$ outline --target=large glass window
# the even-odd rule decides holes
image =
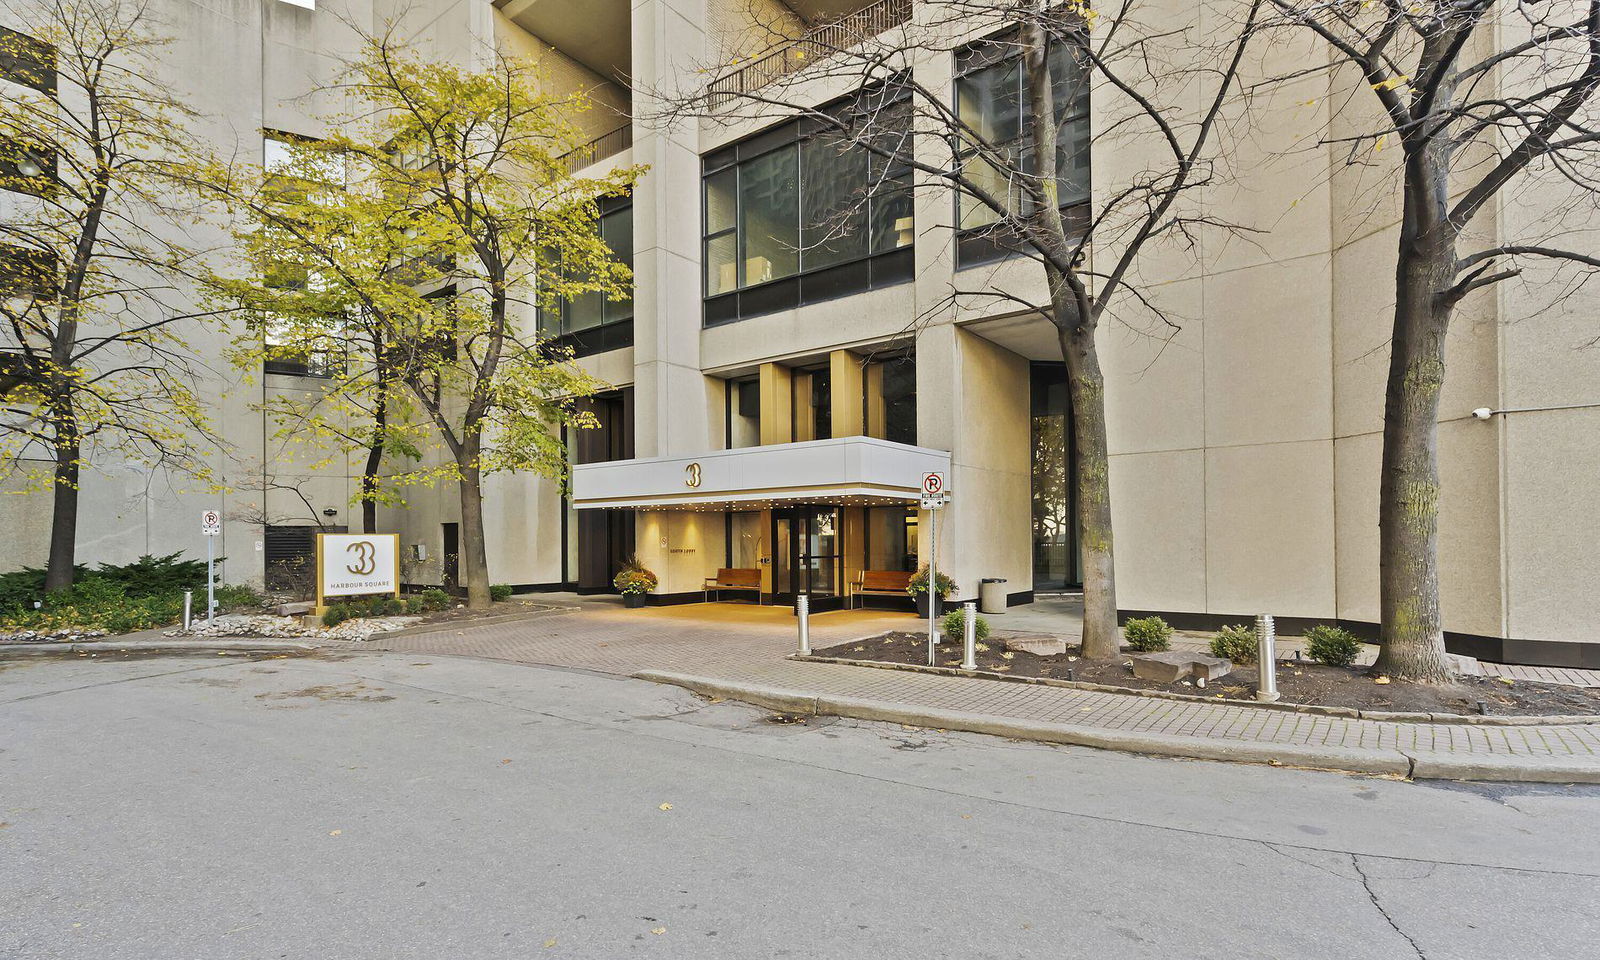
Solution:
[[[874,507],[866,509],[865,538],[866,569],[878,571],[914,571],[917,566],[917,511],[904,507]]]
[[[1038,591],[1062,590],[1083,583],[1078,549],[1076,488],[1073,478],[1076,453],[1065,364],[1059,363],[1036,363],[1031,368],[1032,514],[1034,558],[1033,588]]]
[[[541,335],[581,356],[632,345],[634,305],[631,293],[610,298],[598,291],[591,291],[538,310]],[[633,268],[633,215],[630,198],[604,198],[597,228],[614,259]]]
[[[1028,120],[1027,80],[1014,44],[994,38],[968,50],[959,56],[955,106],[962,123],[971,131],[965,136],[960,161],[973,186],[1005,206],[1005,216],[971,190],[958,194],[958,262],[963,265],[1002,256],[1016,249],[1017,241],[1008,235],[1003,220],[1030,214],[1029,178],[1036,176],[1037,163],[1023,136]],[[1069,224],[1085,217],[1090,188],[1090,150],[1088,74],[1080,58],[1078,43],[1056,42],[1049,51],[1048,60],[1057,120],[1057,175],[1061,205]]]
[[[795,371],[791,381],[793,393],[792,416],[792,435],[795,441],[805,441],[832,438],[832,421],[831,370],[826,366]]]
[[[914,352],[908,350],[875,355],[866,367],[865,392],[866,427],[868,435],[907,444],[915,444],[917,440],[916,366]]]
[[[866,148],[860,138],[825,121],[811,119],[786,123],[705,158],[703,184],[705,321],[709,325],[841,296],[911,279],[914,235],[909,165],[910,112],[891,90],[881,87],[824,108],[849,131],[871,122],[876,150]]]
[[[56,89],[56,51],[50,44],[14,30],[0,26],[0,79],[23,85],[47,93],[54,93]]]

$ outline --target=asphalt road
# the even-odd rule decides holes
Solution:
[[[0,959],[399,958],[916,958],[1511,958],[1600,956],[1600,789],[1445,786],[1246,766],[1146,758],[848,721],[775,724],[764,713],[636,681],[509,664],[404,655],[361,655],[340,660],[219,657],[0,662]]]

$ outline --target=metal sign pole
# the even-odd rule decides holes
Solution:
[[[214,565],[216,536],[207,536],[208,547],[207,566],[207,622],[211,623],[214,618],[215,604],[215,586]]]
[[[930,555],[928,589],[928,608],[929,612],[928,633],[928,648],[929,666],[936,666],[936,624],[938,612],[937,559],[938,546],[937,533],[937,523],[938,509],[929,509],[930,535]]]

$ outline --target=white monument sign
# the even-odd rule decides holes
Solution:
[[[400,586],[399,553],[399,534],[319,534],[317,539],[319,607],[324,597],[388,594],[398,595]]]

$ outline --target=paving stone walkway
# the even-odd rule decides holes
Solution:
[[[1017,721],[1068,725],[1113,733],[1196,738],[1245,744],[1379,751],[1416,756],[1543,758],[1600,771],[1600,725],[1550,724],[1507,726],[1380,721],[1081,690],[789,660],[795,644],[794,622],[783,608],[679,607],[629,611],[613,603],[586,601],[565,615],[394,637],[357,645],[363,649],[462,655],[576,668],[621,675],[656,671],[815,696],[835,696],[922,709],[976,714]],[[855,611],[814,616],[811,641],[816,649],[893,629],[916,629],[919,622],[902,613]]]

